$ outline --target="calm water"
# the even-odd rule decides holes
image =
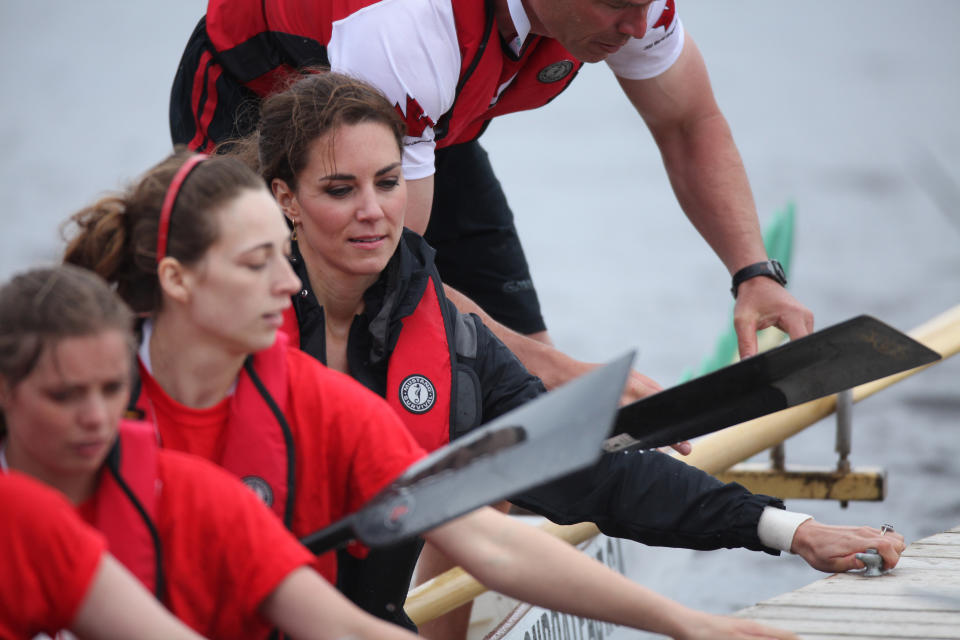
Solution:
[[[820,327],[865,312],[905,330],[960,302],[960,44],[953,31],[960,20],[960,4],[946,0],[911,5],[887,0],[847,0],[815,13],[810,6],[748,0],[732,3],[681,1],[680,12],[706,58],[720,104],[729,119],[749,173],[762,219],[792,199],[799,212],[791,289],[815,312]],[[560,346],[582,359],[602,360],[639,346],[638,369],[669,385],[710,349],[731,307],[726,273],[679,211],[648,133],[621,95],[604,64],[586,67],[568,93],[540,111],[503,118],[484,137],[513,205],[553,336]],[[203,11],[203,2],[142,3],[91,1],[80,6],[47,0],[14,0],[0,3],[0,53],[7,62],[2,69],[0,191],[5,199],[0,240],[0,277],[57,254],[57,224],[70,212],[143,171],[169,150],[166,113],[169,86],[184,42]],[[827,522],[877,525],[888,520],[912,540],[960,524],[959,361],[947,361],[856,406],[853,464],[886,466],[890,489],[886,503],[851,505],[797,501],[790,506]],[[645,584],[696,607],[729,612],[821,577],[796,558],[776,558],[744,551],[702,553],[654,549],[645,551]],[[787,443],[788,463],[834,465],[832,422],[824,421]]]

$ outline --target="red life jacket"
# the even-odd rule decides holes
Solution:
[[[248,357],[238,378],[236,389],[230,400],[230,412],[220,460],[212,460],[238,477],[260,497],[283,521],[287,527],[291,527],[294,498],[295,471],[294,466],[295,454],[292,434],[284,416],[288,393],[287,352],[288,338],[283,332],[278,332],[277,340],[271,347]],[[132,398],[137,410],[156,426],[156,416],[150,402],[149,390],[145,393],[140,393]],[[147,387],[157,384],[138,361],[138,368],[142,380],[147,381]]]
[[[440,118],[434,131],[439,148],[472,140],[481,134],[487,122],[495,116],[543,106],[566,88],[582,64],[555,39],[532,35],[517,60],[504,50],[494,19],[494,3],[490,0],[451,0],[461,57],[461,67],[453,108]],[[214,58],[235,79],[262,97],[282,87],[284,78],[305,66],[330,65],[326,49],[332,35],[333,23],[374,4],[380,0],[313,1],[307,2],[284,0],[209,0],[205,21],[206,33],[216,52]],[[512,78],[512,82],[497,99],[497,89]]]
[[[450,428],[453,388],[451,338],[441,310],[434,277],[430,277],[423,295],[413,313],[402,320],[403,327],[396,345],[391,354],[387,370],[386,400],[399,416],[416,440],[426,451],[431,452],[450,442]]]
[[[437,291],[437,280],[430,275],[424,294],[412,314],[402,319],[402,330],[390,358],[387,371],[386,399],[420,445],[429,452],[450,442],[451,418],[454,407],[452,363],[453,359],[451,329],[445,321]],[[285,309],[282,331],[288,335],[291,343],[300,345],[300,332],[295,307]]]
[[[123,420],[120,425],[118,437],[106,461],[106,469],[101,475],[96,492],[92,498],[95,517],[91,524],[106,537],[110,552],[151,591],[162,601],[164,592],[161,545],[155,526],[160,488],[157,467],[158,444],[153,426],[142,422]]]
[[[462,62],[454,105],[440,120],[434,130],[438,148],[473,140],[482,133],[488,121],[496,116],[541,107],[565,90],[583,64],[554,39],[540,36],[530,36],[518,59],[514,60],[501,43],[501,38],[494,21],[493,3],[483,0],[456,0],[453,4],[455,21]],[[512,78],[509,86],[497,97],[497,89]]]

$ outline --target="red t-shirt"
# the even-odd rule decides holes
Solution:
[[[162,483],[155,524],[161,543],[169,609],[181,620],[206,637],[228,639],[266,637],[272,626],[256,611],[264,599],[296,568],[310,564],[314,558],[251,491],[230,474],[210,462],[175,451],[160,451],[158,455],[158,479]],[[95,501],[89,501],[77,508],[88,522],[95,521]]]
[[[52,634],[71,625],[87,592],[106,548],[106,542],[102,536],[78,518],[73,507],[60,493],[16,472],[0,473],[0,512],[4,515],[0,529],[0,640],[31,638],[41,633]]]
[[[384,400],[348,376],[329,369],[307,354],[292,348],[287,351],[289,384],[285,416],[289,424],[295,445],[296,491],[292,528],[295,536],[304,537],[357,510],[409,466],[425,454]],[[221,436],[226,428],[229,408],[227,400],[207,409],[191,409],[171,399],[150,376],[144,376],[142,389],[151,402],[164,448],[185,451],[216,462],[221,450]],[[334,553],[326,553],[314,565],[329,581],[336,582],[336,557]]]

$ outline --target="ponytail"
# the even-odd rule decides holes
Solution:
[[[115,286],[122,299],[137,313],[143,315],[160,311],[162,295],[157,277],[157,255],[159,219],[168,190],[179,170],[195,154],[180,150],[151,169],[126,191],[106,197],[70,217],[63,232],[68,241],[63,261],[90,269]],[[237,196],[242,189],[264,189],[263,181],[239,160],[225,157],[212,157],[195,167],[179,190],[169,221],[166,254],[186,265],[197,263],[219,236],[219,228],[215,212],[220,205]]]

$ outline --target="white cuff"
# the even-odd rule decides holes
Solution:
[[[765,506],[758,523],[757,531],[760,541],[764,546],[786,552],[790,552],[793,538],[797,528],[805,521],[812,518],[810,515],[781,509],[775,507]]]

